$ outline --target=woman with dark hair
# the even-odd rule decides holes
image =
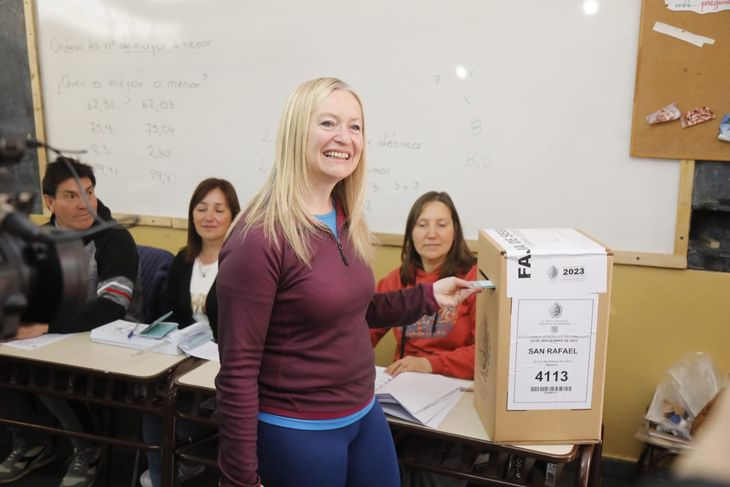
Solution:
[[[218,270],[218,257],[230,224],[241,209],[234,187],[225,179],[210,178],[201,182],[194,191],[189,204],[187,245],[179,251],[172,263],[166,289],[163,298],[163,308],[174,312],[168,320],[179,324],[181,329],[198,321],[208,321],[216,338],[217,336],[217,303],[215,282]]]
[[[470,252],[464,239],[460,220],[452,199],[446,192],[431,191],[422,195],[414,202],[407,219],[401,258],[401,265],[377,283],[377,293],[413,287],[422,283],[431,283],[445,277],[454,276],[467,280],[476,280],[476,259]],[[426,315],[409,325],[393,329],[397,343],[395,360],[386,370],[393,375],[406,371],[440,374],[465,379],[473,379],[475,339],[475,297],[469,297],[456,308],[442,308],[434,315]],[[388,332],[387,328],[370,329],[373,346]]]
[[[229,227],[241,208],[236,193],[231,183],[224,179],[208,178],[199,183],[194,191],[189,204],[187,245],[180,250],[172,262],[161,309],[173,312],[168,320],[177,323],[181,329],[199,321],[207,321],[217,340],[217,315],[216,281],[218,270],[218,257]],[[148,468],[140,477],[141,487],[160,487],[160,452],[147,452]],[[161,433],[160,417],[146,413],[143,418],[143,436],[146,443],[158,445]],[[189,466],[177,461],[176,468],[177,482],[182,482],[202,472],[203,466]],[[197,425],[181,421],[177,430],[180,436],[193,436],[201,430]]]

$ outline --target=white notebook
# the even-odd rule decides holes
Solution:
[[[456,404],[466,388],[471,387],[472,381],[451,378],[436,374],[431,374],[412,372],[405,372],[393,377],[386,373],[384,367],[376,367],[375,394],[385,413],[405,420],[436,428]]]

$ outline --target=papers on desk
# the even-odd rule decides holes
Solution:
[[[177,355],[184,353],[189,356],[193,356],[218,361],[217,354],[217,346],[213,341],[213,335],[208,322],[197,322],[185,328],[170,332],[165,337],[155,341],[134,333],[130,338],[130,333],[134,330],[141,332],[148,326],[124,320],[117,320],[92,330],[90,334],[91,341],[140,350],[139,353],[150,352]]]
[[[431,427],[437,427],[459,401],[464,389],[472,385],[471,381],[450,378],[435,374],[428,374],[412,372],[405,372],[393,377],[386,373],[384,368],[376,367],[375,395],[385,413],[405,420]]]
[[[154,340],[140,336],[139,333],[151,325],[146,325],[124,320],[117,320],[91,330],[90,334],[90,338],[93,342],[135,349],[144,351],[153,349],[158,353],[163,353],[171,355],[178,355],[181,353],[176,345],[166,339]]]
[[[73,333],[66,334],[51,333],[32,338],[3,342],[3,345],[24,350],[34,350],[45,346],[55,342],[74,335]]]
[[[218,346],[216,342],[212,341],[212,336],[207,340],[205,340],[202,344],[198,344],[193,346],[189,346],[188,343],[183,343],[179,344],[179,347],[186,355],[220,363]]]
[[[164,338],[178,347],[181,351],[187,355],[205,359],[219,361],[217,345],[213,340],[213,334],[209,324],[206,322],[197,322],[183,329],[179,329],[172,332]]]

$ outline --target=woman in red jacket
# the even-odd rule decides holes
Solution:
[[[459,217],[453,202],[448,193],[432,191],[424,194],[415,201],[408,215],[405,232],[405,239],[401,255],[402,264],[377,283],[377,293],[413,287],[422,283],[431,283],[444,277],[455,276],[467,280],[476,280],[476,260],[470,252],[464,239]],[[473,379],[474,373],[475,329],[475,296],[468,298],[457,308],[442,308],[434,315],[425,315],[410,325],[392,329],[397,341],[396,352],[393,363],[386,370],[393,375],[406,371],[435,373],[458,378]],[[388,332],[388,328],[370,329],[373,346]]]
[[[431,283],[444,277],[455,276],[470,281],[476,279],[476,260],[470,252],[464,239],[460,220],[453,201],[446,192],[431,191],[424,194],[414,202],[407,219],[401,258],[401,266],[393,270],[378,283],[376,291],[383,292],[411,288],[420,284]],[[466,379],[474,379],[475,328],[476,298],[472,295],[455,308],[442,308],[434,314],[421,316],[415,323],[392,329],[397,341],[394,361],[386,370],[393,375],[408,371],[439,374]],[[426,458],[443,458],[443,465],[457,466],[461,464],[462,450],[461,445],[419,438],[419,454]],[[437,485],[445,487],[462,487],[468,483],[464,480],[456,479],[414,469],[407,468],[402,471],[402,486],[423,487]],[[373,347],[388,332],[389,328],[370,328]]]

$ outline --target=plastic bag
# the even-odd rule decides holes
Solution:
[[[710,401],[725,384],[723,378],[719,376],[708,354],[698,352],[694,352],[683,358],[668,370],[669,375],[674,379],[693,417],[697,416],[705,405]]]
[[[666,432],[688,439],[690,438],[691,423],[693,419],[685,402],[672,377],[667,375],[657,387],[651,404],[645,416],[645,418],[655,424],[657,431]]]
[[[656,424],[658,430],[668,432],[689,439],[692,423],[702,409],[717,393],[725,385],[725,381],[717,372],[709,356],[700,352],[693,352],[685,357],[669,368],[665,377],[657,387],[651,404],[645,416],[647,420]]]

